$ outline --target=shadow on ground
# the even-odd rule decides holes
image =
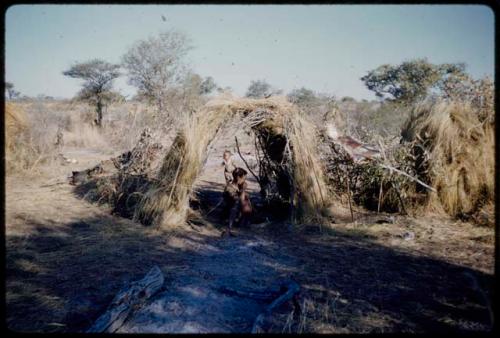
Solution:
[[[256,271],[275,270],[276,275],[289,275],[301,285],[302,316],[293,320],[288,319],[286,306],[268,326],[270,331],[301,332],[315,331],[344,332],[459,332],[490,329],[488,309],[467,275],[472,276],[489,291],[494,283],[493,277],[474,270],[430,258],[408,254],[373,242],[364,236],[336,230],[328,235],[312,234],[288,234],[270,235],[259,231],[240,230],[240,241],[266,239],[271,245],[257,245],[251,249],[266,258],[252,268]],[[171,245],[168,241],[171,237],[127,220],[111,216],[81,219],[76,222],[56,226],[56,221],[39,222],[29,218],[25,220],[34,230],[27,236],[6,236],[6,253],[7,323],[9,328],[16,331],[69,332],[85,330],[104,310],[118,290],[127,282],[141,278],[154,265],[158,265],[166,277],[165,286],[188,273],[198,273],[191,268],[200,257],[210,255],[210,247],[227,252],[228,268],[224,277],[230,280],[238,275],[238,270],[230,263],[232,247],[226,245],[228,240],[193,231],[176,234],[177,238],[193,243],[187,247]],[[251,327],[248,317],[246,322],[232,327]],[[288,266],[282,262],[293,262]]]

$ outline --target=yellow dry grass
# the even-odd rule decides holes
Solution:
[[[475,213],[488,203],[493,203],[495,198],[494,191],[495,162],[494,143],[494,123],[489,119],[481,119],[475,109],[467,102],[441,102],[422,104],[415,108],[413,117],[409,120],[405,131],[409,138],[420,143],[426,150],[428,157],[426,161],[428,168],[428,176],[432,186],[438,191],[429,196],[426,209],[439,212],[443,211],[454,216],[458,216]]]
[[[163,161],[157,183],[144,195],[136,211],[135,218],[147,223],[153,223],[168,229],[182,224],[188,215],[189,199],[193,185],[203,166],[208,148],[220,129],[234,119],[239,119],[252,128],[265,128],[271,131],[271,135],[285,135],[289,142],[290,153],[293,163],[293,176],[297,206],[302,220],[322,220],[316,216],[327,206],[329,199],[323,167],[318,156],[316,135],[314,126],[301,116],[298,109],[284,97],[273,97],[265,99],[234,98],[227,94],[210,101],[201,109],[188,117]]]
[[[28,127],[27,117],[24,111],[20,107],[13,103],[7,102],[5,105],[4,115],[5,131],[5,148],[6,152],[10,152],[13,147],[15,138],[24,130]]]

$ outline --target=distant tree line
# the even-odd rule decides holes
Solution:
[[[201,96],[210,94],[218,87],[212,77],[203,78],[197,74],[193,73],[185,62],[185,56],[192,48],[189,38],[183,33],[174,30],[162,32],[157,36],[152,36],[146,39],[138,41],[132,45],[122,57],[120,64],[113,64],[100,59],[95,59],[74,64],[62,74],[69,77],[83,80],[82,87],[76,98],[94,105],[96,114],[95,122],[97,126],[102,126],[104,108],[112,102],[121,99],[121,95],[113,90],[114,80],[123,75],[122,70],[127,75],[129,84],[136,87],[138,91],[136,99],[146,100],[157,107],[157,116],[162,115],[168,117],[166,106],[166,101],[174,95],[181,94],[184,98],[196,95]]]
[[[182,32],[171,30],[137,41],[131,45],[121,58],[120,63],[115,64],[99,59],[94,59],[76,63],[63,72],[65,76],[82,80],[81,89],[75,98],[87,102],[95,107],[95,125],[102,126],[104,113],[107,106],[113,102],[122,101],[126,99],[113,89],[114,81],[122,75],[126,75],[129,84],[137,88],[137,94],[134,99],[146,101],[156,107],[156,115],[168,123],[176,113],[183,109],[191,111],[201,104],[203,98],[214,92],[232,91],[230,87],[220,88],[212,77],[202,77],[194,72],[186,62],[186,56],[193,47],[189,38]],[[385,64],[367,72],[361,79],[367,88],[374,93],[379,101],[357,100],[347,96],[337,100],[334,95],[316,92],[304,87],[292,90],[285,96],[319,123],[325,114],[339,108],[345,110],[348,124],[371,126],[379,131],[396,130],[406,116],[409,107],[419,101],[436,97],[455,98],[470,95],[474,88],[487,85],[484,81],[479,83],[466,72],[466,65],[462,63],[431,64],[427,59],[414,59],[395,65]],[[244,96],[250,98],[265,98],[275,95],[283,95],[283,90],[273,86],[264,79],[252,80]],[[12,83],[5,82],[6,97],[12,100],[21,96]]]

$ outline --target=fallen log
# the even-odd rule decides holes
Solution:
[[[281,305],[290,300],[300,291],[300,286],[296,282],[292,280],[288,280],[282,285],[282,289],[286,290],[286,292],[272,302],[265,310],[265,311],[258,315],[255,320],[252,328],[251,333],[259,333],[265,318],[268,316]]]
[[[125,321],[133,311],[139,308],[148,299],[160,289],[164,281],[164,276],[158,266],[154,266],[143,279],[131,283],[129,287],[124,289],[117,294],[109,306],[106,312],[97,319],[94,323],[87,331],[89,333],[112,333],[122,326]]]

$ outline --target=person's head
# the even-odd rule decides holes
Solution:
[[[227,161],[228,160],[229,160],[232,154],[229,150],[225,150],[223,154],[223,159]]]
[[[239,168],[234,169],[232,173],[233,177],[233,182],[234,182],[238,185],[240,185],[244,183],[246,178],[247,172],[245,169],[241,168],[237,167]]]

